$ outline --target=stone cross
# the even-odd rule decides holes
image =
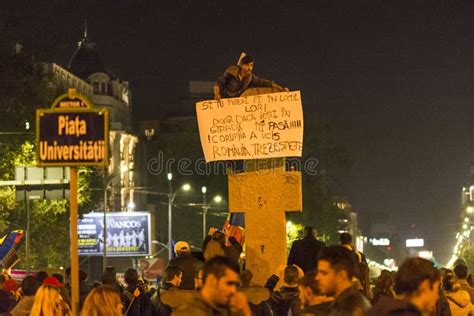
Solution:
[[[286,212],[293,211],[302,211],[302,190],[301,173],[297,171],[285,171],[284,159],[270,159],[270,161],[278,161],[279,166],[262,166],[259,160],[246,161],[246,172],[230,174],[228,178],[229,200],[229,208],[231,213],[245,213],[245,235],[246,257],[246,268],[252,271],[255,284],[263,285],[269,276],[275,272],[279,265],[287,263],[286,223]]]

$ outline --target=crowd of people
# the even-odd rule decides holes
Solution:
[[[242,246],[218,230],[205,239],[201,256],[192,253],[189,244],[183,240],[175,244],[176,257],[169,262],[157,288],[149,287],[146,281],[141,280],[136,269],[128,269],[124,275],[124,284],[118,281],[114,267],[106,267],[100,282],[88,282],[86,273],[80,270],[80,316],[110,316],[225,315],[260,315],[264,316],[331,315],[335,316],[352,315],[382,316],[387,315],[474,315],[474,291],[466,262],[458,259],[452,270],[436,268],[431,261],[419,257],[407,259],[396,273],[385,269],[372,284],[368,278],[368,268],[365,256],[354,248],[351,236],[346,233],[341,234],[339,244],[328,246],[318,240],[312,227],[307,227],[303,238],[293,243],[286,263],[281,264],[264,284],[254,284],[252,271],[245,269],[240,260]],[[71,315],[70,269],[66,269],[65,280],[61,274],[49,275],[43,271],[25,277],[20,284],[4,275],[0,276],[0,316],[16,316],[25,315],[42,316]]]

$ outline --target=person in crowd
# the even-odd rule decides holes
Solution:
[[[179,288],[185,290],[194,290],[194,278],[197,270],[198,270],[203,266],[202,262],[193,256],[192,257],[191,250],[189,244],[185,241],[180,241],[175,244],[174,249],[177,257],[169,261],[169,266],[175,266],[180,268],[182,272],[182,281],[180,284]]]
[[[471,303],[469,293],[466,291],[461,289],[461,287],[456,277],[453,272],[449,272],[445,274],[442,282],[444,291],[449,304],[449,308],[453,316],[458,316],[465,315],[474,314],[474,305]]]
[[[91,286],[92,285],[87,282],[88,276],[86,272],[82,270],[79,270],[79,310],[81,310],[87,296],[91,290]],[[62,299],[69,301],[70,301],[71,295],[72,297],[71,282],[71,269],[69,266],[65,271],[65,287],[67,290],[67,297]]]
[[[224,248],[223,247],[219,241],[211,239],[207,244],[203,254],[206,262],[210,260],[215,257],[225,256]]]
[[[373,291],[372,304],[374,304],[375,305],[382,296],[387,296],[392,298],[395,297],[394,286],[394,281],[391,273],[387,270],[383,270],[379,277],[376,279],[375,284]]]
[[[35,275],[36,279],[37,277],[38,282],[40,285],[43,284],[44,280],[48,277],[49,277],[49,274],[45,271],[38,271]]]
[[[32,308],[35,298],[35,296],[39,286],[37,279],[33,276],[29,275],[22,280],[21,287],[22,296],[19,302],[11,312],[11,316],[28,316]]]
[[[345,247],[341,246],[331,246],[323,249],[318,260],[318,269],[316,279],[319,285],[322,294],[335,297],[335,300],[331,308],[331,315],[362,315],[370,309],[371,305],[365,296],[359,292],[357,286],[353,284],[352,279],[356,272],[356,264],[353,252]]]
[[[299,290],[299,296],[300,302],[302,306],[301,314],[306,315],[318,315],[322,316],[329,315],[331,311],[331,305],[334,300],[334,298],[323,295],[316,280],[316,272],[309,272],[302,277],[298,282]]]
[[[65,285],[60,283],[53,277],[47,277],[37,291],[35,297],[33,305],[31,309],[30,316],[44,316],[48,315],[55,316],[66,316],[72,315],[68,305],[64,302],[60,294],[59,288]]]
[[[71,304],[71,300],[68,289],[64,286],[59,288],[60,293],[64,301],[70,306]],[[58,273],[53,273],[51,276],[56,278],[57,279],[59,283],[63,284],[64,282],[64,276]]]
[[[452,274],[452,271],[446,268],[441,268],[439,269],[440,275],[440,283],[439,298],[435,306],[434,311],[430,312],[430,316],[451,316],[451,310],[449,306],[449,303],[445,294],[447,292],[443,290],[443,281],[445,276],[448,272]]]
[[[202,289],[203,281],[203,266],[196,271],[194,279],[194,288],[196,291],[200,291]]]
[[[473,288],[468,284],[467,280],[468,272],[468,266],[462,263],[458,263],[460,264],[455,265],[453,270],[455,275],[457,278],[460,285],[461,289],[466,291],[469,293],[471,302],[472,303],[474,304],[474,288]]]
[[[287,315],[290,311],[294,314],[298,312],[299,308],[298,300],[299,296],[298,282],[300,275],[298,268],[294,265],[290,266],[285,266],[283,265],[278,268],[277,272],[270,277],[265,284],[265,288],[269,289],[271,292],[269,303],[274,315],[279,316]],[[275,291],[274,290],[280,278],[281,274],[283,274],[283,286],[279,290]]]
[[[317,233],[315,229],[309,225],[304,228],[304,236],[302,239],[294,241],[291,247],[287,263],[289,266],[294,264],[298,266],[303,270],[305,274],[312,271],[316,271],[317,267],[318,256],[322,250],[326,245],[322,242],[316,239]]]
[[[434,267],[433,262],[425,259],[416,257],[407,259],[401,266],[398,271],[395,278],[395,291],[398,298],[381,297],[377,303],[370,311],[367,315],[374,316],[402,315],[411,316],[422,316],[434,310],[437,301],[439,297],[440,280],[439,275],[439,271]]]
[[[4,289],[5,285],[6,279],[5,275],[1,274],[0,275],[0,315],[3,316],[3,315],[10,316],[9,311],[14,307],[16,302],[14,297],[8,292]]]
[[[243,249],[242,246],[237,240],[234,236],[229,236],[227,239],[229,245],[224,246],[224,250],[225,256],[237,263],[239,263],[241,254]]]
[[[252,303],[248,295],[246,295],[249,301],[249,306],[251,310],[253,316],[272,316],[273,314],[272,310],[267,300],[269,296],[269,290],[261,286],[252,284],[253,277],[253,273],[249,270],[243,270],[240,274],[240,280],[241,284],[239,290],[241,292],[244,294],[248,293],[253,296],[258,297],[258,302]],[[265,298],[260,301],[261,297],[265,297]]]
[[[118,290],[120,294],[123,294],[124,290],[124,288],[120,282],[119,283],[116,276],[117,272],[115,266],[107,266],[103,274],[102,281],[103,285],[105,281],[105,284],[115,287]]]
[[[98,286],[91,291],[86,298],[80,316],[122,316],[123,306],[121,300],[120,295],[114,287],[108,286]]]
[[[237,315],[250,316],[251,312],[247,300],[243,294],[238,292],[237,288],[239,284],[239,268],[236,263],[225,257],[219,256],[213,258],[206,262],[203,272],[204,283],[199,295],[193,298],[188,302],[180,307],[171,314],[175,316],[186,316],[190,315],[197,316],[208,316],[206,315],[220,316]]]
[[[182,283],[183,271],[180,267],[176,266],[168,266],[165,270],[163,281],[162,285],[158,289],[154,294],[151,299],[151,316],[167,316],[171,315],[172,309],[169,305],[164,304],[161,300],[161,295],[165,292],[178,289]]]
[[[340,245],[352,251],[354,254],[356,261],[356,271],[353,280],[353,282],[357,284],[360,291],[368,298],[372,297],[369,274],[369,270],[367,260],[364,254],[356,249],[353,243],[352,235],[346,232],[341,233],[339,237]]]
[[[20,287],[16,280],[15,280],[11,278],[7,280],[6,279],[3,289],[11,295],[15,300],[17,302],[20,296],[19,289]]]
[[[470,273],[467,278],[467,280],[468,284],[472,287],[474,287],[474,274],[472,274]]]
[[[128,269],[125,273],[124,278],[127,285],[122,296],[123,306],[124,304],[125,311],[127,311],[126,316],[136,316],[145,315],[149,312],[150,306],[150,299],[143,289],[138,286],[139,280],[137,271],[134,269]]]

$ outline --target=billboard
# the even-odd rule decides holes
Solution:
[[[406,239],[406,247],[408,248],[423,247],[424,245],[424,239],[420,239],[417,238],[413,239]]]
[[[113,257],[126,256],[145,256],[150,255],[150,247],[151,243],[150,232],[150,214],[145,212],[107,212],[107,235],[106,239],[107,249],[107,256]],[[103,213],[86,213],[83,218],[78,220],[78,233],[79,255],[92,255],[103,256]]]

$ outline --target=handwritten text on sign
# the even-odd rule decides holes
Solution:
[[[236,98],[223,99],[219,101],[213,100],[198,102],[196,108],[201,141],[206,161],[232,160],[243,159],[259,159],[281,157],[298,157],[302,156],[303,126],[303,115],[300,91],[287,92],[267,94]]]

